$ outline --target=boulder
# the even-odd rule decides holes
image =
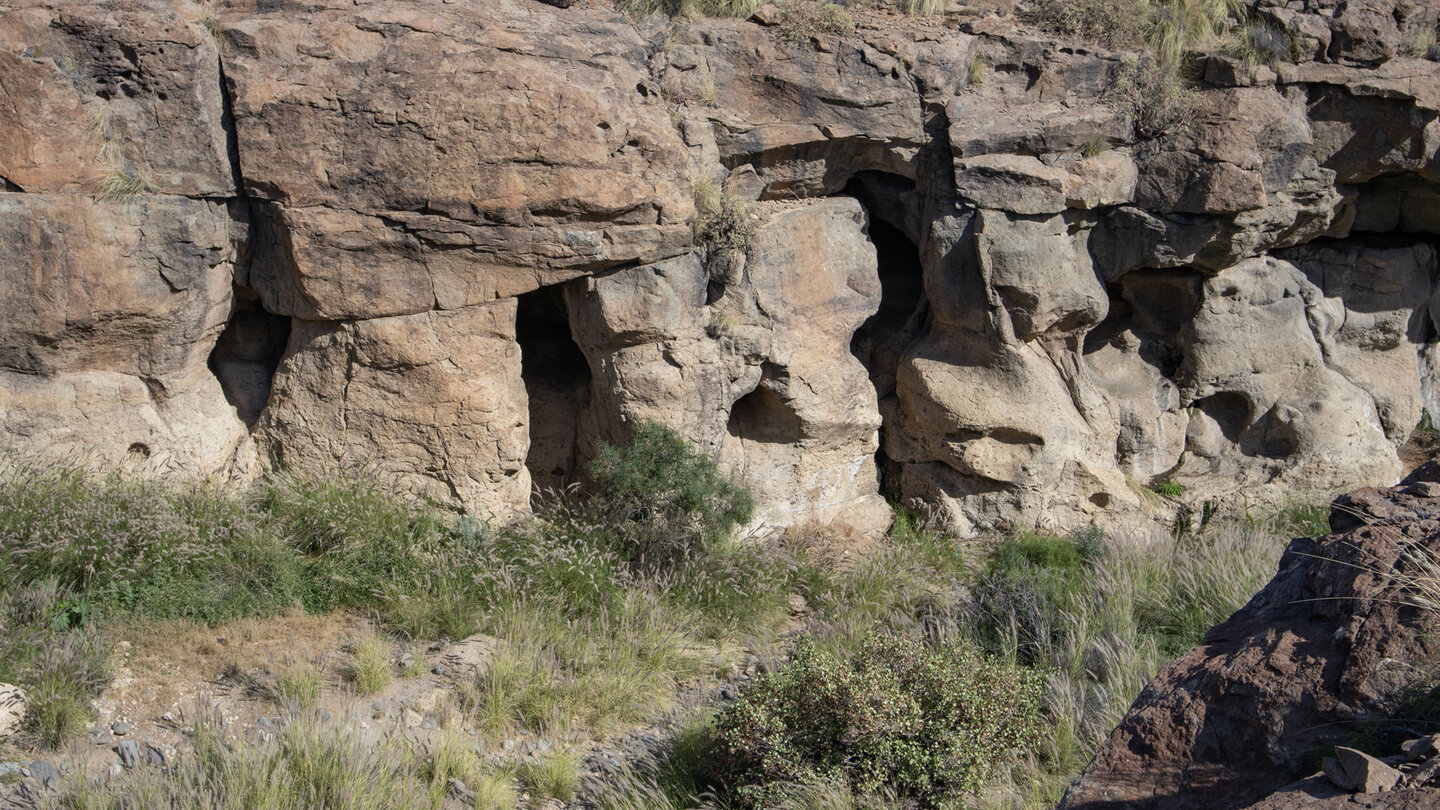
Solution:
[[[294,321],[288,347],[274,379],[272,400],[256,427],[260,446],[273,463],[324,474],[364,471],[430,502],[501,519],[529,510],[530,477],[524,465],[528,444],[528,410],[515,331],[516,300],[508,299],[487,305],[352,322]]]
[[[1350,721],[1380,712],[1412,682],[1415,673],[1440,663],[1436,632],[1440,616],[1408,598],[1404,577],[1416,572],[1414,554],[1440,554],[1437,489],[1440,472],[1433,464],[1420,469],[1399,488],[1362,490],[1351,497],[1386,506],[1370,510],[1368,523],[1353,520],[1350,507],[1336,506],[1342,532],[1319,538],[1294,540],[1281,558],[1277,576],[1242,609],[1207,633],[1201,645],[1164,667],[1145,688],[1090,765],[1068,791],[1059,810],[1164,810],[1259,807],[1275,810],[1296,805],[1271,794],[1307,775],[1315,749],[1344,741]],[[1399,792],[1390,807],[1421,807],[1435,795],[1430,790]]]

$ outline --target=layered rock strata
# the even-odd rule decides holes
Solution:
[[[927,21],[858,10],[855,34],[780,37],[769,11],[751,20],[628,20],[599,2],[347,3],[18,2],[0,7],[0,278],[8,308],[0,334],[0,426],[6,451],[252,477],[268,465],[369,469],[440,505],[501,518],[524,512],[533,489],[577,482],[600,442],[622,442],[638,419],[661,419],[713,454],[761,495],[757,519],[769,526],[835,520],[872,533],[886,524],[882,491],[960,530],[1071,526],[1116,514],[1269,505],[1397,479],[1397,451],[1425,411],[1437,418],[1435,286],[1440,215],[1440,71],[1403,53],[1406,39],[1436,23],[1437,10],[1406,0],[1334,5],[1259,0],[1252,13],[1292,32],[1299,61],[1267,67],[1204,54],[1200,104],[1165,132],[1138,126],[1124,91],[1136,57],[1047,39],[1001,15]],[[696,185],[721,187],[751,234],[746,251],[716,251],[694,239]]]

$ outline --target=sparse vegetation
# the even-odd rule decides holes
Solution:
[[[712,255],[728,251],[746,252],[754,236],[754,224],[747,204],[724,191],[720,185],[712,178],[702,176],[695,180],[695,202],[697,213],[694,228],[696,241]]]
[[[1223,49],[1224,53],[1239,60],[1251,69],[1263,64],[1273,67],[1282,62],[1295,62],[1299,60],[1298,41],[1289,32],[1268,23],[1253,21],[1235,27]]]
[[[534,791],[541,796],[562,801],[569,801],[575,797],[580,781],[580,760],[572,751],[554,753],[543,757],[532,757],[522,762],[520,773],[522,780]]]
[[[1422,29],[1407,41],[1404,49],[1406,54],[1413,57],[1427,59],[1433,61],[1440,61],[1440,28],[1431,27]]]
[[[749,18],[763,2],[762,0],[615,0],[616,7],[623,13],[633,18],[641,18],[658,14],[666,14],[672,16],[700,15],[718,17]]]
[[[369,636],[352,643],[350,651],[352,659],[347,668],[347,674],[359,695],[366,696],[376,694],[382,690],[390,683],[392,676],[389,645],[379,636]]]
[[[904,13],[914,16],[932,16],[942,13],[946,8],[947,0],[899,0],[898,6]]]
[[[1145,26],[1151,7],[1148,0],[1030,0],[1020,10],[1020,19],[1059,36],[1119,49],[1136,47],[1143,41]]]
[[[193,789],[248,796],[259,774],[277,774],[283,789],[348,790],[381,797],[403,786],[414,806],[438,806],[457,778],[484,808],[514,804],[512,776],[480,764],[461,727],[493,740],[525,732],[560,741],[599,738],[681,710],[681,690],[735,672],[753,651],[773,673],[713,724],[703,709],[675,735],[669,750],[590,797],[600,808],[708,807],[724,762],[737,800],[775,807],[896,807],[939,802],[940,789],[1011,785],[999,794],[1037,803],[1054,798],[1162,661],[1191,644],[1268,579],[1283,541],[1274,526],[1225,524],[1178,541],[1164,532],[1107,537],[1092,527],[1069,539],[1022,534],[991,547],[958,543],[901,511],[889,536],[862,555],[847,554],[847,540],[815,525],[763,542],[737,540],[750,508],[748,495],[717,473],[714,462],[659,425],[640,425],[627,446],[605,448],[595,463],[596,494],[562,493],[538,505],[536,520],[505,528],[447,517],[356,476],[321,481],[285,473],[244,491],[164,487],[152,481],[68,472],[12,474],[0,480],[0,623],[0,679],[14,679],[52,705],[35,714],[35,741],[61,743],[88,722],[88,702],[106,678],[99,628],[112,618],[216,621],[289,609],[372,611],[390,632],[421,639],[489,634],[496,648],[479,675],[459,679],[456,710],[440,747],[361,751],[349,738],[320,743],[289,727],[273,745],[211,746],[172,772],[128,775],[79,806],[123,806],[126,797],[184,795]],[[289,660],[255,683],[287,710],[315,704],[331,687],[320,663]],[[379,635],[353,642],[343,669],[359,693],[381,689],[392,674],[390,640]],[[980,704],[1020,713],[965,715],[963,733],[924,721],[901,734],[881,719],[921,718],[964,686]],[[532,762],[522,774],[533,793],[566,795],[576,763]],[[795,599],[803,599],[807,640],[793,651],[794,667],[778,669]],[[796,709],[821,694],[834,713]],[[35,549],[68,539],[74,546],[42,558]],[[1050,732],[1036,736],[1031,704]],[[357,763],[374,772],[365,777],[341,772]],[[981,760],[940,754],[984,750]]]
[[[781,40],[793,44],[802,44],[810,41],[813,37],[824,34],[838,36],[850,35],[855,29],[855,22],[844,6],[829,0],[780,0],[777,6],[779,10],[779,20],[776,30]]]
[[[1145,138],[1154,138],[1177,133],[1194,124],[1196,117],[1205,111],[1205,96],[1188,84],[1177,71],[1162,64],[1129,61],[1122,65],[1115,79],[1111,92],[1113,102],[1129,115],[1138,136]]]

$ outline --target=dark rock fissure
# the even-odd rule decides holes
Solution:
[[[209,369],[216,377],[227,400],[247,427],[253,428],[269,399],[273,379],[286,349],[291,331],[291,319],[265,311],[254,291],[236,283],[231,317],[212,350],[208,360]]]
[[[567,309],[560,285],[552,285],[519,296],[516,320],[516,339],[521,348],[522,377],[529,402],[529,449],[526,460],[534,489],[540,491],[559,489],[578,480],[583,466],[578,440],[581,417],[590,402],[591,373],[587,360],[572,336]]]
[[[875,173],[865,173],[847,186],[846,193],[856,195],[869,214],[869,237],[877,251],[877,267],[881,288],[881,306],[855,333],[851,342],[851,353],[864,365],[875,388],[882,420],[881,443],[876,459],[883,491],[892,492],[899,468],[886,452],[886,436],[899,428],[894,423],[898,412],[896,373],[905,348],[921,333],[927,309],[924,285],[924,271],[916,241],[907,231],[917,230],[915,211],[907,204],[914,195],[913,184],[901,178]]]

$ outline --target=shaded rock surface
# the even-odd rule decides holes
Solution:
[[[1422,574],[1425,556],[1440,553],[1440,466],[1431,461],[1393,490],[1363,490],[1337,502],[1333,515],[1336,533],[1319,539],[1296,539],[1284,554],[1275,580],[1228,620],[1210,630],[1201,645],[1165,667],[1147,687],[1060,805],[1063,810],[1289,807],[1326,787],[1318,784],[1269,796],[1313,770],[1313,752],[1343,742],[1352,721],[1385,713],[1406,688],[1440,661],[1435,611],[1416,605],[1406,577]],[[1343,748],[1325,765],[1331,786],[1367,793],[1358,806],[1419,807],[1435,797],[1433,788],[1406,789],[1371,805],[1369,793],[1396,787],[1401,774],[1368,754]],[[1351,807],[1346,797],[1317,806]]]
[[[867,534],[883,528],[882,492],[960,531],[1069,527],[1130,512],[1177,520],[1215,508],[1266,507],[1396,480],[1402,445],[1424,412],[1440,419],[1435,304],[1440,201],[1440,73],[1405,49],[1440,13],[1419,0],[1257,1],[1257,17],[1296,35],[1298,62],[1257,67],[1209,53],[1192,125],[1145,138],[1114,96],[1125,54],[1052,40],[999,15],[924,20],[856,8],[856,32],[788,40],[760,20],[627,19],[601,2],[370,3],[143,0],[120,4],[16,0],[0,9],[0,265],[6,310],[0,332],[0,443],[9,452],[251,478],[275,462],[330,471],[363,466],[429,501],[499,518],[526,511],[532,489],[580,482],[600,442],[623,442],[638,419],[661,419],[761,492],[758,522],[839,521]],[[716,251],[694,239],[697,183],[727,190],[751,241],[747,251]],[[1145,492],[1161,481],[1184,488],[1172,501]]]

